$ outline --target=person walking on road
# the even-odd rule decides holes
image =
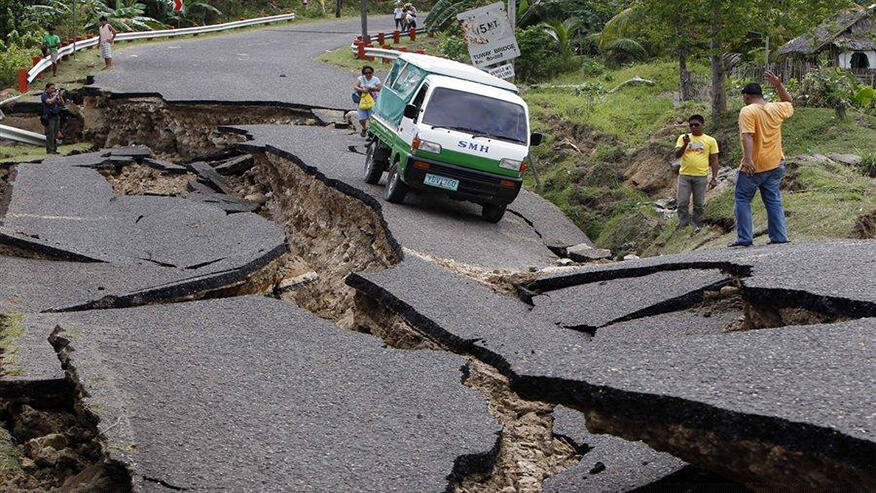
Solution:
[[[374,70],[372,66],[367,65],[362,68],[362,75],[358,77],[353,87],[355,92],[354,99],[358,105],[357,111],[359,120],[361,127],[361,136],[366,137],[368,121],[373,111],[373,107],[378,93],[382,87],[380,79],[374,75]]]
[[[395,23],[395,30],[403,30],[402,22],[403,22],[404,11],[401,0],[398,0],[395,5],[393,12],[394,19]]]
[[[47,154],[58,154],[57,149],[57,139],[60,129],[60,109],[63,99],[61,92],[57,90],[54,83],[47,83],[45,91],[41,96],[42,112],[41,121],[45,127],[46,148]]]
[[[113,63],[112,46],[114,42],[117,31],[109,24],[106,16],[100,17],[99,38],[101,54],[105,62],[105,67],[101,70],[108,70],[112,69]]]
[[[690,132],[679,136],[676,143],[675,158],[681,158],[681,165],[677,182],[677,203],[680,229],[686,227],[691,223],[689,207],[691,196],[693,197],[693,218],[692,222],[695,229],[699,230],[704,209],[706,190],[713,188],[717,185],[717,174],[719,170],[718,155],[719,151],[717,141],[712,137],[704,133],[704,117],[698,114],[690,116],[689,121]],[[710,167],[712,172],[711,181],[707,182]]]
[[[54,26],[49,26],[46,33],[43,38],[43,44],[44,56],[48,56],[51,58],[52,66],[52,72],[53,76],[56,76],[59,57],[59,51],[61,40],[59,36],[55,32]]]
[[[751,202],[758,189],[767,212],[769,244],[788,243],[780,187],[785,170],[781,129],[783,121],[793,115],[794,111],[791,97],[783,85],[779,76],[768,70],[765,74],[765,79],[775,88],[782,102],[768,103],[764,100],[761,86],[756,83],[750,83],[741,90],[745,105],[739,113],[739,130],[743,151],[743,155],[735,189],[735,215],[737,235],[736,241],[730,244],[731,247],[747,247],[753,243]]]

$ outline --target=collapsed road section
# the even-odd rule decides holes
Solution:
[[[535,308],[411,256],[394,268],[377,273],[351,274],[348,284],[402,316],[412,327],[457,352],[472,355],[500,369],[509,379],[512,388],[525,397],[565,405],[586,413],[588,430],[637,440],[757,488],[870,489],[876,484],[873,462],[876,443],[868,430],[872,429],[873,340],[876,321],[876,310],[873,287],[873,242],[844,242],[827,244],[802,244],[776,249],[756,248],[743,252],[714,251],[695,256],[680,256],[577,269],[571,274],[547,274],[524,289]],[[826,316],[812,321],[800,316],[796,321],[812,324],[727,332],[721,316],[716,324],[703,311],[707,292],[740,292],[746,301],[784,311],[799,308]],[[831,258],[850,260],[812,263],[829,249]],[[555,312],[538,308],[553,303],[563,305]],[[559,289],[532,296],[534,290],[548,287]],[[660,317],[671,312],[681,316]]]
[[[873,484],[867,409],[873,406],[862,389],[872,382],[872,372],[859,373],[873,357],[860,342],[872,337],[872,243],[800,244],[777,249],[706,253],[601,266],[538,271],[588,239],[552,206],[526,193],[499,225],[486,224],[465,204],[427,196],[398,207],[378,199],[382,188],[361,182],[361,141],[329,128],[269,125],[233,129],[253,139],[205,160],[185,159],[176,151],[156,160],[146,148],[118,148],[16,167],[10,178],[3,232],[2,299],[28,321],[24,332],[14,336],[4,363],[12,390],[24,385],[66,385],[71,399],[87,410],[107,451],[100,461],[124,465],[135,488],[262,488],[332,488],[498,491],[629,489],[727,482],[686,464],[696,464],[758,489],[789,485],[814,488]],[[239,449],[259,461],[227,461]],[[772,255],[787,255],[797,262],[774,262]],[[42,258],[20,258],[20,252],[37,252]]]

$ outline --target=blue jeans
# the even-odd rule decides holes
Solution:
[[[784,160],[776,169],[750,175],[740,172],[738,174],[735,191],[735,205],[734,209],[738,242],[749,244],[753,242],[753,224],[751,208],[751,201],[759,188],[767,213],[769,238],[774,243],[788,242],[784,218],[784,214],[780,190],[780,186],[785,170]]]

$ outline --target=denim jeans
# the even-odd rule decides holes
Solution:
[[[694,227],[699,227],[704,210],[704,205],[707,186],[707,176],[693,176],[680,174],[677,183],[677,209],[679,217],[679,227],[686,227],[690,222],[690,212],[689,207],[692,195],[693,199],[693,223]]]
[[[786,232],[780,186],[785,170],[784,160],[776,169],[750,175],[740,172],[738,174],[735,191],[735,205],[734,209],[738,242],[749,244],[753,242],[753,225],[751,209],[751,202],[756,192],[760,190],[762,200],[766,208],[768,221],[768,233],[771,241],[779,243],[788,241]]]

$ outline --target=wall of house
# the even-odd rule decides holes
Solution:
[[[852,56],[855,52],[850,51],[848,52],[844,52],[839,54],[838,59],[838,66],[843,69],[851,69],[851,60]],[[868,51],[862,51],[858,53],[864,53],[867,55],[869,63],[869,67],[871,70],[876,69],[876,51],[872,50]]]

